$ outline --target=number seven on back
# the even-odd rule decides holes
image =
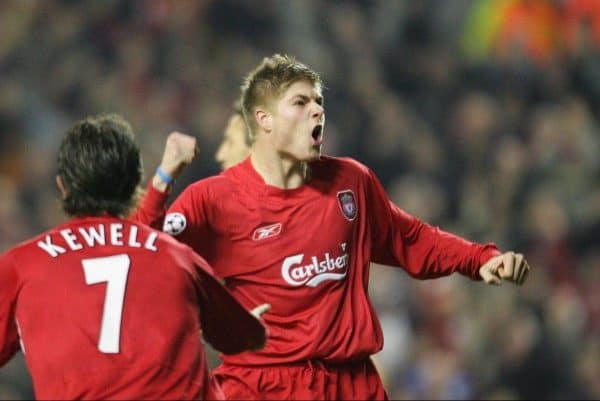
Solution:
[[[130,263],[129,255],[123,254],[97,258],[83,259],[82,262],[86,284],[90,285],[107,282],[98,345],[98,349],[104,353],[119,353],[121,323],[125,291]]]

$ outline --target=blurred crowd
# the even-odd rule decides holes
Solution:
[[[175,184],[174,194],[196,179],[219,172],[213,157],[245,73],[273,52],[292,54],[321,73],[325,83],[325,153],[356,158],[375,170],[396,204],[427,222],[479,242],[494,242],[501,248],[524,252],[533,270],[524,287],[490,287],[459,276],[423,282],[409,278],[401,269],[373,265],[369,289],[385,332],[385,349],[374,358],[393,399],[599,399],[600,387],[600,249],[595,243],[600,237],[600,0],[338,0],[192,0],[70,1],[14,0],[0,3],[0,252],[63,220],[54,183],[56,149],[63,132],[78,118],[107,111],[120,113],[131,122],[142,148],[147,178],[158,163],[167,134],[176,129],[199,137],[200,156]],[[34,394],[21,356],[0,370],[0,399],[29,399]]]

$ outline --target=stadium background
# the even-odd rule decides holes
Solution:
[[[131,121],[141,144],[148,178],[159,161],[167,133],[175,129],[197,135],[202,153],[176,184],[174,194],[194,180],[219,171],[213,157],[243,75],[265,56],[278,52],[293,54],[320,72],[326,84],[326,153],[353,157],[375,169],[395,203],[424,220],[477,241],[495,241],[500,247],[524,252],[534,270],[525,286],[492,288],[457,277],[418,283],[398,269],[379,267],[372,269],[371,293],[385,332],[385,349],[375,357],[391,398],[433,399],[510,398],[600,398],[600,252],[596,243],[600,237],[600,0],[407,0],[333,1],[235,0],[45,1],[0,1],[0,251],[63,220],[54,183],[56,147],[62,134],[74,120],[103,111],[119,112]],[[21,357],[0,370],[0,399],[26,399],[34,396]]]

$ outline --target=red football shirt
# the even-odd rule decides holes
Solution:
[[[310,164],[311,176],[306,184],[296,189],[284,190],[267,185],[253,168],[249,159],[217,176],[201,180],[188,187],[169,208],[163,229],[186,243],[208,260],[217,275],[226,279],[226,286],[245,307],[250,308],[263,303],[271,303],[272,309],[262,317],[269,330],[267,346],[261,352],[224,356],[224,361],[234,364],[249,365],[282,363],[314,359],[337,362],[363,358],[381,350],[383,343],[382,332],[367,292],[370,262],[402,267],[412,276],[422,279],[438,277],[457,272],[479,280],[478,268],[498,251],[493,244],[482,245],[473,243],[423,223],[400,209],[389,200],[380,182],[368,168],[352,159],[324,157]]]
[[[223,395],[208,371],[200,334],[202,328],[207,339],[223,352],[237,352],[264,335],[262,325],[233,299],[213,276],[211,268],[188,247],[165,234],[133,221],[107,217],[75,218],[74,219],[15,247],[0,257],[0,366],[22,348],[38,399],[168,399],[218,398]]]

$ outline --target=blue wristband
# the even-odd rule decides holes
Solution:
[[[156,171],[156,173],[161,179],[164,182],[168,185],[171,185],[175,180],[169,175],[160,168],[160,166],[159,166]]]

